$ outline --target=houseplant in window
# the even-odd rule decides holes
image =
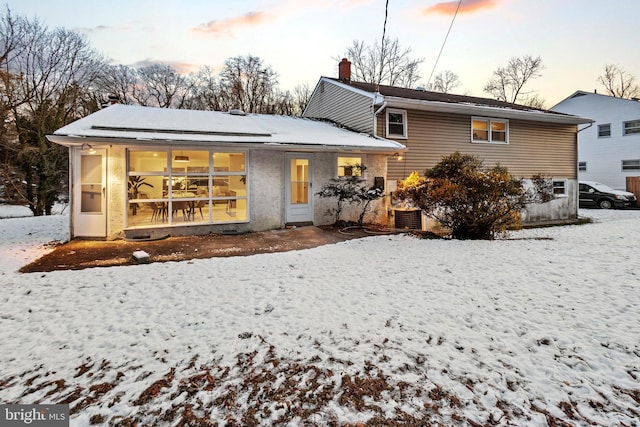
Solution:
[[[128,182],[128,194],[130,199],[137,199],[139,195],[142,186],[147,186],[153,188],[152,184],[145,182],[145,178],[140,176],[130,176]],[[132,203],[132,215],[137,215],[137,207],[138,207],[137,203]]]

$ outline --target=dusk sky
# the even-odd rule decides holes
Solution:
[[[206,64],[218,71],[229,57],[251,55],[259,56],[278,73],[279,86],[284,90],[306,83],[313,89],[320,76],[337,77],[337,62],[333,59],[342,55],[355,39],[372,44],[381,40],[385,13],[385,0],[108,0],[8,0],[7,4],[13,14],[39,18],[41,22],[51,28],[60,26],[86,35],[91,45],[115,64],[138,66],[150,63],[163,63],[171,65],[181,72],[194,71]],[[640,79],[640,25],[640,0],[463,0],[435,73],[448,69],[459,75],[461,84],[454,92],[486,97],[483,87],[497,67],[506,65],[510,58],[524,55],[541,56],[544,65],[543,76],[527,84],[525,90],[538,92],[549,108],[577,90],[605,92],[596,79],[607,64],[617,64]],[[412,50],[411,57],[424,59],[420,71],[422,85],[426,85],[459,1],[417,0],[389,0],[386,34]]]

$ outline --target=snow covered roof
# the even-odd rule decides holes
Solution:
[[[131,144],[133,141],[140,144],[163,143],[200,145],[218,143],[278,146],[314,149],[340,148],[369,151],[393,152],[405,149],[404,145],[393,141],[347,130],[327,122],[311,119],[287,116],[170,109],[117,104],[108,107],[61,128],[48,137],[51,141],[64,145],[80,145],[88,139],[107,140],[111,143]]]

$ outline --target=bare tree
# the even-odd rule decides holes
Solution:
[[[3,150],[11,155],[3,166],[3,176],[8,177],[4,184],[11,186],[15,196],[13,201],[27,204],[34,215],[50,214],[52,206],[67,184],[68,156],[65,148],[49,142],[46,138],[47,134],[97,109],[98,105],[95,98],[88,93],[103,65],[102,57],[88,46],[86,39],[76,33],[62,29],[48,30],[35,19],[13,18],[9,10],[0,18],[3,46],[14,46],[1,62],[3,80],[3,111],[6,115],[5,126],[12,126],[15,137],[4,141]],[[12,37],[19,33],[21,38],[11,45]]]
[[[398,39],[392,40],[385,38],[381,44],[376,42],[373,46],[367,44],[363,41],[354,40],[351,46],[347,48],[346,54],[333,58],[337,62],[340,58],[347,57],[353,65],[352,79],[357,81],[403,87],[412,87],[420,78],[417,70],[424,59],[414,59],[410,57],[411,49],[400,47]]]
[[[511,58],[506,67],[500,67],[494,71],[492,76],[488,83],[484,86],[484,91],[490,94],[498,100],[506,102],[515,103],[521,99],[530,94],[522,92],[524,85],[534,78],[540,77],[543,66],[541,58],[539,56],[535,58],[528,55],[521,57],[517,57]]]
[[[228,59],[220,75],[221,94],[227,95],[221,105],[227,109],[237,108],[247,112],[261,113],[268,110],[268,100],[273,97],[273,93],[278,83],[277,74],[258,57],[249,55],[245,57],[238,56]]]
[[[14,87],[21,76],[16,71],[15,63],[17,58],[22,55],[27,48],[29,38],[34,36],[30,35],[37,29],[41,29],[39,22],[35,20],[31,23],[21,16],[16,17],[12,16],[10,9],[6,7],[4,14],[0,16],[0,102],[3,108],[10,109],[26,101],[24,96],[15,97]]]
[[[636,82],[636,77],[617,65],[610,64],[605,66],[604,74],[598,77],[597,81],[604,86],[608,94],[615,97],[624,98],[631,98],[640,96],[640,87]]]
[[[158,64],[153,64],[137,69],[140,91],[136,91],[134,97],[139,104],[145,106],[149,105],[165,108],[184,108],[185,102],[190,95],[193,87],[193,79],[181,75],[172,67],[168,65]]]
[[[449,70],[444,70],[435,76],[433,83],[430,83],[427,88],[428,90],[437,92],[446,93],[451,93],[453,89],[461,85],[459,78],[457,74]]]
[[[312,91],[307,83],[303,85],[298,85],[293,89],[294,105],[294,114],[300,116],[301,116],[312,94]]]
[[[529,96],[528,96],[521,101],[521,104],[532,108],[539,109],[545,109],[546,102],[544,98],[543,98],[538,94],[533,94]]]
[[[208,66],[204,66],[197,71],[193,77],[193,87],[191,97],[185,102],[185,108],[200,110],[219,111],[223,109],[222,104],[220,84],[212,69]]]
[[[112,65],[104,68],[96,83],[97,88],[105,102],[108,96],[113,96],[117,98],[119,103],[126,104],[133,104],[141,89],[138,84],[137,73],[136,69],[123,65]]]

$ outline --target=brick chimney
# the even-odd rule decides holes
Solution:
[[[351,78],[351,62],[349,61],[345,58],[343,58],[339,64],[339,72],[338,76],[339,80],[343,81],[350,82]]]

